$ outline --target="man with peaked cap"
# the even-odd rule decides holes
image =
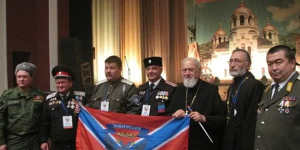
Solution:
[[[102,111],[136,114],[138,110],[138,102],[136,94],[137,89],[133,82],[123,78],[121,75],[122,69],[122,63],[120,57],[116,56],[109,56],[105,61],[105,73],[106,79],[99,82],[95,87],[91,97],[88,102],[87,106],[92,108],[99,109]]]
[[[161,77],[162,71],[162,58],[160,57],[149,57],[144,59],[144,64],[148,81],[142,85],[138,88],[138,92],[141,104],[140,114],[144,116],[163,115],[167,115],[166,111],[176,87],[176,84],[173,83],[165,80]]]
[[[5,90],[0,98],[0,150],[39,150],[40,145],[39,141],[39,137],[40,113],[42,109],[42,102],[44,99],[43,93],[39,90],[32,87],[33,80],[36,68],[34,64],[26,62],[22,62],[16,66],[15,71],[17,87],[11,89]]]
[[[74,78],[72,71],[67,67],[58,65],[52,69],[52,76],[54,77],[57,91],[52,93],[47,96],[45,101],[43,104],[42,118],[41,125],[41,150],[47,150],[51,148],[47,142],[49,138],[52,142],[51,149],[56,150],[75,150],[75,142],[77,123],[79,110],[79,103],[85,102],[85,93],[81,91],[73,91],[72,89]]]
[[[279,45],[271,48],[267,53],[266,60],[267,58],[268,70],[270,75],[273,81],[269,87],[268,86],[263,94],[262,101],[258,104],[256,128],[254,150],[299,150],[300,146],[300,95],[300,76],[296,69],[296,61],[295,57],[296,51],[287,46],[283,45]]]

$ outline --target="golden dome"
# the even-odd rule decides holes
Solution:
[[[242,14],[250,16],[254,16],[253,12],[248,8],[246,7],[243,1],[239,4],[241,5],[234,11],[234,15],[236,16],[240,16],[238,15]]]

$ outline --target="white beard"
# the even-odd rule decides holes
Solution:
[[[230,75],[234,77],[244,76],[243,75],[248,71],[244,68],[238,71],[230,71]]]
[[[192,88],[197,84],[198,78],[184,78],[183,81],[184,86],[188,88]]]

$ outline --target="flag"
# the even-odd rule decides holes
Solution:
[[[81,110],[79,116],[76,139],[76,149],[79,150],[171,150],[188,150],[188,133],[190,117],[187,117],[180,119],[176,119],[169,116],[144,116],[125,114],[109,112],[105,112],[90,108],[81,107]]]

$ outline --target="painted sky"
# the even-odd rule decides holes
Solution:
[[[228,34],[230,29],[230,19],[235,9],[239,7],[241,0],[187,0],[188,25],[194,24],[196,20],[196,30],[197,28],[196,38],[197,42],[202,43],[210,41],[213,34],[218,28],[220,23],[222,27]],[[268,21],[274,26],[276,27],[280,35],[286,35],[289,33],[296,33],[300,34],[300,0],[244,0],[246,6],[255,14],[258,19],[258,23],[260,31],[261,31]]]

